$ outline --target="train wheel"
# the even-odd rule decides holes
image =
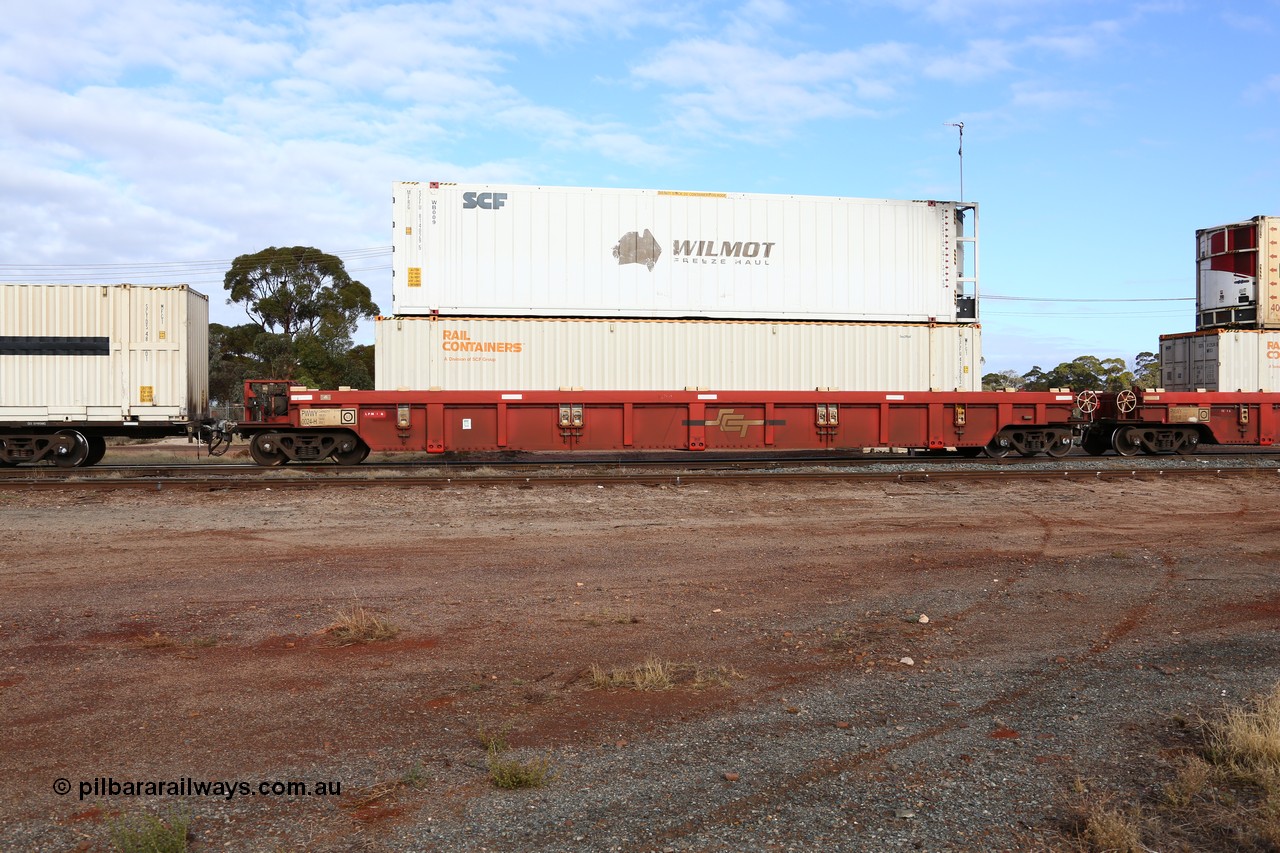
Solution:
[[[83,464],[86,467],[95,465],[102,461],[105,455],[107,447],[105,438],[101,436],[88,436],[87,440],[89,447],[89,455]]]
[[[345,466],[350,466],[360,464],[369,455],[370,449],[364,442],[356,438],[353,445],[349,448],[345,450],[336,450],[332,453],[332,457],[337,464]]]
[[[90,455],[90,445],[84,435],[74,430],[59,431],[59,436],[66,436],[73,440],[73,448],[65,453],[57,453],[52,457],[56,466],[63,468],[72,468],[85,465]]]
[[[1112,447],[1119,456],[1131,457],[1137,454],[1141,447],[1139,435],[1134,429],[1121,427],[1114,431],[1111,441]]]
[[[1046,452],[1050,457],[1057,458],[1062,458],[1069,454],[1072,446],[1072,442],[1070,436],[1059,436],[1046,446]]]
[[[1110,448],[1110,444],[1106,437],[1096,430],[1090,429],[1085,435],[1081,443],[1081,447],[1090,455],[1099,456],[1103,455]]]
[[[287,460],[285,454],[277,449],[273,440],[264,434],[259,434],[254,436],[249,445],[250,454],[256,464],[265,467],[272,467],[284,464]]]
[[[1184,436],[1183,441],[1176,447],[1175,451],[1177,454],[1186,455],[1195,453],[1198,447],[1199,441],[1199,435],[1193,432]]]
[[[1006,457],[1009,453],[1011,448],[1007,440],[998,435],[983,449],[988,457],[996,459],[1000,459]]]

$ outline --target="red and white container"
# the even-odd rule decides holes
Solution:
[[[1197,329],[1226,328],[1280,329],[1280,217],[1257,216],[1250,220],[1197,231]]]

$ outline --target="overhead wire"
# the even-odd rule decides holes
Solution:
[[[37,264],[0,263],[0,282],[63,283],[145,280],[165,280],[184,283],[221,281],[235,259],[117,263]],[[349,273],[390,270],[392,246],[377,246],[323,253],[334,255],[342,259]],[[370,265],[371,261],[384,261]]]

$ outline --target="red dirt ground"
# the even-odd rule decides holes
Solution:
[[[46,838],[52,849],[107,849],[107,817],[179,802],[179,798],[78,797],[79,784],[93,779],[332,780],[344,785],[334,802],[242,798],[200,806],[193,827],[198,849],[392,849],[422,827],[462,822],[478,800],[504,796],[488,783],[477,733],[502,733],[516,749],[620,750],[766,702],[789,704],[834,676],[863,678],[868,686],[981,669],[995,686],[991,701],[1025,700],[1036,677],[1113,665],[1112,647],[1140,648],[1171,686],[1196,668],[1217,667],[1233,697],[1269,687],[1272,671],[1195,658],[1196,638],[1271,648],[1279,625],[1280,483],[1262,477],[1230,480],[897,484],[811,484],[413,489],[394,485],[309,490],[0,492],[0,847]],[[1038,734],[953,701],[994,742],[1031,744],[1018,760],[1065,791],[1071,779],[1098,771],[1046,723]],[[650,693],[590,689],[588,668],[633,665],[650,656],[728,673],[719,683]],[[324,628],[356,602],[402,628],[391,642],[334,648]],[[682,828],[680,815],[667,815],[666,843],[742,815],[728,806]],[[804,773],[870,773],[880,760],[850,758]],[[1134,730],[1150,728],[1159,712],[1128,692]],[[1027,819],[1035,837],[1052,837],[1050,805]],[[1210,710],[1201,682],[1187,682],[1186,706]],[[59,777],[73,784],[66,797],[50,790]]]

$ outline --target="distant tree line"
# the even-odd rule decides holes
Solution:
[[[373,388],[374,356],[372,345],[353,345],[352,338],[359,320],[378,316],[379,310],[366,286],[350,277],[341,259],[310,247],[272,247],[236,258],[224,278],[224,288],[229,294],[228,302],[242,305],[252,322],[235,326],[210,323],[210,399],[216,406],[242,405],[244,380],[252,378],[284,379],[313,387],[330,388],[341,386]]]
[[[1078,390],[1118,391],[1136,387],[1147,388],[1159,387],[1161,383],[1161,371],[1159,357],[1151,352],[1141,352],[1135,356],[1132,369],[1120,358],[1100,359],[1094,356],[1080,356],[1070,362],[1064,362],[1047,372],[1037,365],[1022,374],[1009,370],[985,374],[982,379],[983,390],[1015,390],[1042,391],[1051,388],[1067,388]]]

